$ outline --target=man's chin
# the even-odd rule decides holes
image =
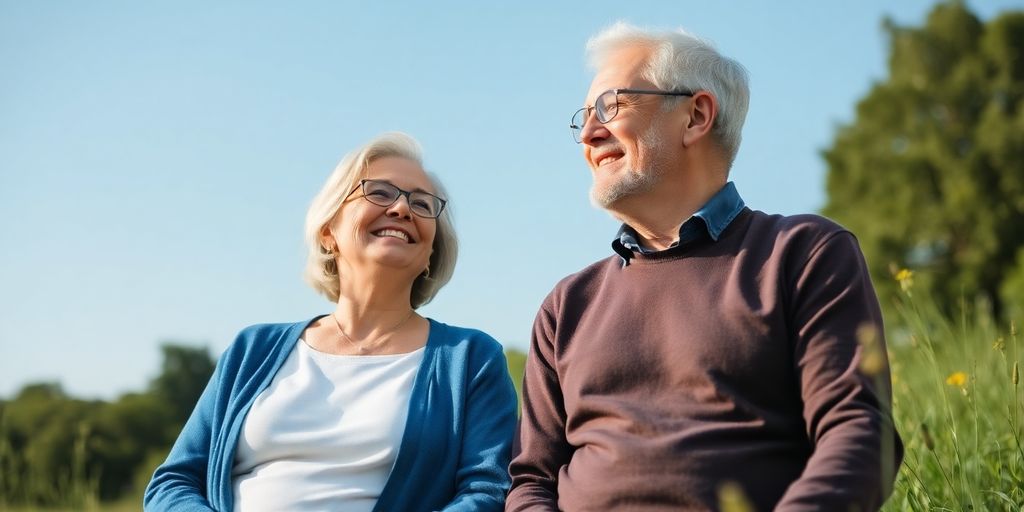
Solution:
[[[610,209],[619,201],[630,194],[628,190],[624,190],[620,187],[602,187],[592,186],[590,193],[590,202],[595,207],[605,209]]]
[[[633,172],[616,180],[603,183],[596,181],[592,185],[590,192],[591,204],[598,208],[611,209],[622,200],[634,195],[643,193],[653,188],[656,184],[649,176]]]

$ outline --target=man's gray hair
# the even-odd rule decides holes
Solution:
[[[660,31],[644,29],[620,21],[591,38],[587,44],[587,54],[589,65],[598,71],[602,68],[611,54],[625,47],[636,46],[649,46],[653,52],[643,72],[643,77],[662,90],[671,91],[688,90],[692,91],[703,90],[714,96],[718,104],[718,113],[712,129],[712,134],[725,153],[730,167],[738,151],[742,130],[749,104],[749,88],[747,72],[741,64],[719,53],[712,44],[681,29],[670,31]],[[672,98],[666,100],[670,106],[675,106],[680,99]]]

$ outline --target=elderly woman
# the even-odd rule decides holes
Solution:
[[[311,205],[305,222],[309,254],[305,277],[315,289],[337,304],[331,313],[297,323],[257,325],[244,329],[221,357],[214,374],[164,464],[157,469],[145,493],[145,510],[337,510],[354,511],[501,510],[510,482],[506,472],[516,420],[516,397],[499,343],[481,331],[447,325],[419,315],[415,309],[431,300],[453,274],[457,245],[442,189],[423,169],[418,143],[406,135],[390,132],[344,157]]]

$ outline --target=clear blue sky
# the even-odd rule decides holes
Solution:
[[[9,397],[28,381],[60,381],[73,396],[109,398],[143,387],[158,371],[161,341],[204,344],[217,356],[241,328],[252,323],[301,320],[331,308],[300,280],[304,260],[301,231],[306,206],[341,156],[383,130],[404,130],[422,141],[428,166],[447,184],[462,248],[455,279],[421,312],[444,322],[481,328],[511,347],[525,349],[536,308],[557,280],[606,255],[617,224],[588,203],[589,173],[566,126],[590,84],[582,49],[589,35],[621,18],[643,26],[684,27],[711,40],[751,71],[752,99],[742,147],[732,175],[749,206],[778,214],[817,211],[824,202],[824,166],[818,152],[829,144],[837,124],[850,121],[855,103],[885,71],[887,41],[880,27],[885,14],[904,24],[919,24],[933,3],[925,0],[838,2],[714,2],[674,1],[514,2],[139,2],[41,2],[0,0],[0,396]],[[975,0],[968,3],[983,19],[1024,2]]]

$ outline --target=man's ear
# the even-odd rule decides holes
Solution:
[[[692,146],[711,133],[715,119],[717,118],[717,101],[711,94],[706,91],[696,91],[689,103],[689,117],[683,133],[683,144],[687,147]]]

